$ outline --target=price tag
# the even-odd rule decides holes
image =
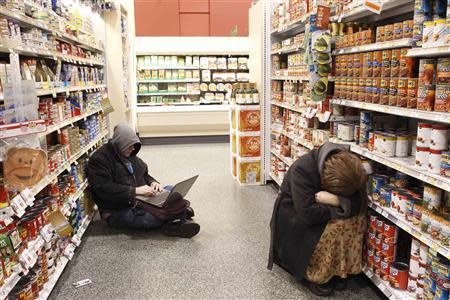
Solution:
[[[21,217],[25,212],[27,205],[23,199],[20,194],[18,195],[12,199],[10,203],[17,216]]]
[[[368,9],[368,10],[373,12],[379,15],[381,12],[383,7],[383,3],[379,0],[365,0],[364,5],[364,7]]]
[[[377,206],[375,210],[379,213],[382,213],[382,209],[381,208]]]
[[[382,216],[386,217],[386,219],[389,215],[389,213],[385,210],[382,211]]]
[[[441,248],[437,245],[439,244],[433,243],[432,243],[431,248],[432,250],[437,251],[439,250],[437,249]]]
[[[404,226],[403,229],[410,234],[412,233],[412,229],[408,226]]]
[[[77,247],[80,246],[81,242],[80,238],[78,236],[74,236],[73,238],[72,236],[72,241]]]
[[[50,224],[48,224],[41,229],[40,233],[46,243],[50,242],[53,236],[53,226]]]
[[[372,278],[374,274],[372,270],[368,270],[364,273],[366,273],[366,275],[368,278]]]

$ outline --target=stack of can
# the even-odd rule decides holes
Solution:
[[[373,113],[371,112],[363,111],[361,112],[360,125],[360,138],[359,143],[362,147],[371,149],[369,147],[369,142],[371,138],[371,135],[373,138],[373,134],[372,121]]]
[[[433,251],[429,249],[427,253],[426,258],[425,273],[423,277],[423,290],[417,290],[417,299],[426,299],[449,300],[450,274],[450,262],[446,259],[438,255]],[[418,294],[422,291],[422,295]]]
[[[367,266],[371,269],[384,280],[389,281],[390,279],[391,266],[395,259],[397,246],[398,232],[398,227],[388,221],[374,215],[369,216],[370,223],[368,227],[367,260]]]
[[[413,238],[412,240],[410,256],[410,267],[409,274],[408,291],[417,295],[416,299],[422,299],[423,291],[425,285],[424,280],[427,266],[426,262],[429,249],[430,248],[426,245]]]

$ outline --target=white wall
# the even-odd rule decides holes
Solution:
[[[241,54],[248,55],[250,46],[248,37],[135,37],[135,51],[137,55],[142,54],[150,54],[173,55],[177,54],[181,55],[185,54],[190,55],[200,54],[204,55],[223,54]]]

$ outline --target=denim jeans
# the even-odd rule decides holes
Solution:
[[[151,214],[141,209],[137,208],[129,208],[113,212],[108,218],[107,222],[110,227],[117,228],[144,229],[155,229],[159,228],[167,222],[167,221],[164,222],[159,219]],[[184,213],[179,216],[173,218],[172,220],[178,219],[185,220],[186,218],[186,213]],[[169,191],[173,189],[173,186],[168,185],[163,188]]]

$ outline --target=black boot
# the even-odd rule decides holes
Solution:
[[[305,280],[307,286],[312,293],[318,296],[324,297],[332,295],[334,291],[332,286],[329,282],[324,284],[318,284],[310,282]]]
[[[192,207],[187,207],[186,210],[186,218],[189,220],[191,220],[195,215],[194,211]]]
[[[178,221],[171,222],[164,225],[163,225],[162,229],[162,233],[165,235],[169,236],[173,236],[185,238],[190,238],[196,235],[200,230],[200,225],[194,222],[190,221],[186,221],[184,222],[177,220]]]
[[[342,278],[338,276],[334,276],[331,281],[333,286],[336,291],[344,291],[347,287],[347,278]]]

